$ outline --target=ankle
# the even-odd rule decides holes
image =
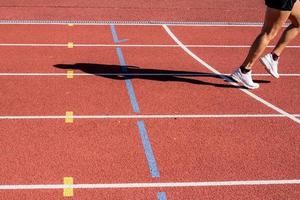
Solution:
[[[249,69],[244,66],[240,66],[240,69],[243,74],[245,74],[251,71],[251,69]]]
[[[272,57],[274,61],[278,61],[279,57],[279,55],[275,54],[277,53],[271,52]]]

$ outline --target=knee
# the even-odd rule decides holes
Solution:
[[[298,17],[298,18],[292,15],[290,18],[291,22],[291,27],[292,25],[294,29],[295,27],[298,31],[299,33],[300,31],[300,17]]]
[[[298,31],[300,34],[300,23],[298,21],[295,25],[294,23],[293,25]]]
[[[296,26],[295,27],[298,31],[298,35],[300,32],[300,26]]]
[[[272,41],[276,36],[278,32],[279,31],[272,31],[274,30],[270,31],[266,31],[262,30],[263,31],[259,34],[266,39],[268,41]]]
[[[294,23],[290,24],[291,25],[287,28],[289,29],[293,29],[298,31],[299,34],[300,32],[300,27],[299,23]]]
[[[274,39],[277,35],[279,31],[280,31],[282,27],[282,23],[281,22],[277,22],[271,23],[265,22],[261,30],[260,34],[265,40],[270,41]]]

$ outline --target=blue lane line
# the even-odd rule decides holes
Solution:
[[[139,130],[140,136],[142,140],[143,145],[145,154],[147,159],[151,175],[154,178],[159,178],[160,174],[158,169],[149,138],[146,130],[144,121],[138,121],[137,123]],[[139,107],[131,80],[126,78],[126,76],[125,75],[125,80],[127,89],[130,99],[132,107],[135,113],[140,113],[140,111]],[[120,47],[116,48],[122,73],[127,72],[127,69],[124,57],[122,51]],[[111,30],[113,37],[114,43],[118,43],[126,41],[126,39],[124,40],[119,40],[117,34],[116,30],[114,25],[111,25]],[[167,200],[166,193],[162,192],[158,192],[160,193],[157,193],[158,200]]]
[[[134,112],[136,113],[140,113],[140,111],[138,103],[136,99],[136,96],[134,91],[133,86],[130,79],[125,79],[125,81],[129,97],[130,97],[131,104]],[[117,53],[119,60],[120,65],[121,67],[121,71],[123,72],[127,72],[126,64],[123,55],[122,51],[120,47],[117,47]],[[111,25],[111,30],[114,42],[117,43],[121,41],[123,41],[118,39],[117,33],[114,25]]]
[[[132,107],[135,113],[140,113],[140,111],[138,103],[136,97],[131,80],[129,79],[125,79],[125,81],[127,89],[130,99]],[[127,72],[126,64],[124,59],[122,51],[120,47],[117,47],[117,53],[119,60],[119,62],[121,66],[121,71],[123,72]]]
[[[146,128],[145,127],[144,121],[138,121],[138,126],[140,134],[144,148],[145,153],[148,161],[148,165],[150,169],[151,174],[153,178],[159,178],[160,176],[158,168],[156,162],[149,139]]]
[[[160,200],[167,200],[167,197],[165,192],[159,192],[157,195],[157,199]]]
[[[128,39],[125,39],[119,40],[115,27],[115,25],[111,25],[111,29],[113,37],[114,42],[116,43],[120,43],[128,41]]]

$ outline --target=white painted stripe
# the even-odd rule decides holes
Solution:
[[[96,76],[94,75],[103,76],[215,76],[211,73],[198,73],[194,72],[196,73],[97,73],[93,74],[83,73],[73,73],[73,76]],[[0,73],[0,76],[66,76],[69,74],[65,73]]]
[[[197,77],[208,76],[212,76],[215,74],[210,73],[204,74],[206,73],[97,73],[93,74],[83,73],[74,73],[73,76],[96,76],[94,75],[103,76],[193,76]],[[24,72],[26,73],[0,73],[0,76],[66,76],[69,74],[65,73],[30,73]],[[300,74],[294,73],[296,74],[292,74],[288,73],[290,74],[280,74],[280,76],[285,77],[296,77],[300,76]],[[258,76],[262,77],[267,76],[272,76],[269,74],[252,74],[252,76]],[[229,74],[223,74],[226,75],[231,75]]]
[[[192,118],[190,119],[205,118],[281,118],[286,116],[279,114],[206,114],[192,114],[190,115],[78,115],[74,115],[73,118],[76,119],[175,119],[173,118],[181,119],[185,119]],[[65,119],[65,116],[0,116],[0,120],[20,120],[39,119]],[[293,114],[294,117],[300,117],[300,114]]]
[[[138,21],[102,21],[88,20],[84,21],[74,20],[0,20],[0,24],[8,24],[12,25],[21,24],[42,25],[40,24],[49,25],[66,25],[70,24],[79,25],[109,25],[113,24],[120,25],[132,25],[153,26],[159,26],[165,24],[173,26],[258,26],[258,27],[262,26],[262,22],[200,22],[168,21],[152,21],[148,20]]]
[[[233,82],[228,78],[224,75],[222,74],[207,63],[201,59],[191,51],[180,41],[179,40],[166,25],[163,25],[164,28],[169,35],[176,43],[180,45],[183,50],[193,58],[199,62],[201,64],[214,73],[219,75],[222,78],[230,83],[231,85],[238,86],[238,84]],[[299,124],[300,124],[300,119],[299,119],[283,110],[280,108],[270,103],[258,96],[246,89],[238,89],[241,91],[245,93],[258,101],[262,103],[268,107],[285,116],[289,118],[295,122]]]
[[[300,74],[294,73],[296,74],[278,74],[282,77],[296,77],[300,76]],[[269,74],[252,74],[252,76],[272,76]]]
[[[24,47],[68,47],[68,44],[32,44],[26,43],[28,44],[12,43],[3,43],[1,44],[0,45],[1,46],[6,46],[19,47],[17,46]]]
[[[65,73],[0,73],[0,76],[66,76],[69,74]],[[75,77],[75,75],[80,76],[91,76],[94,74],[80,73],[76,73],[78,74],[74,74]]]
[[[71,185],[57,184],[47,184],[25,185],[0,185],[0,190],[27,190],[50,189],[63,189],[67,188],[82,189],[111,189],[134,188],[167,188],[190,187],[204,187],[237,186],[250,186],[273,185],[296,185],[300,184],[300,180],[294,179],[296,180],[265,180],[243,181],[229,181],[207,182],[162,182],[140,183],[123,183],[101,184],[75,184]]]
[[[249,48],[252,46],[248,45],[185,45],[186,47],[191,48]],[[300,48],[300,46],[296,46],[290,45],[292,46],[286,46],[286,48]],[[272,45],[268,45],[270,46],[267,46],[267,48],[273,48],[276,46]]]
[[[74,47],[131,47],[152,48],[180,48],[180,45],[176,45],[162,44],[163,45],[157,44],[73,44]],[[68,47],[68,44],[50,44],[52,43],[45,44],[41,43],[41,44],[34,43],[36,44],[30,43],[1,43],[0,46],[7,47],[58,47]],[[199,45],[195,44],[197,45],[185,45],[186,47],[191,48],[248,48],[251,46],[249,45]],[[296,45],[292,45],[285,47],[288,48],[296,49],[300,48],[300,46]],[[274,48],[275,46],[273,45],[271,45],[266,47],[270,48]]]
[[[165,24],[171,26],[212,26],[210,27],[219,26],[227,26],[250,27],[260,27],[264,24],[260,22],[216,22],[198,21],[194,22],[188,21],[153,21],[149,20],[137,21],[102,21],[88,20],[82,21],[76,20],[0,20],[0,24],[6,24],[15,25],[19,24],[40,25],[66,25],[70,24],[79,25],[113,25],[111,24],[120,25],[130,25],[153,26],[160,26]],[[284,25],[285,26],[289,25],[288,24],[288,23]]]
[[[258,27],[262,27],[262,24],[259,23],[255,24],[256,23],[250,24],[238,24],[240,23],[232,24],[207,24],[187,24],[189,23],[183,24],[185,23],[179,24],[170,24],[163,22],[155,24],[139,23],[117,23],[119,24],[113,23],[108,24],[106,23],[76,23],[73,25],[80,26],[104,26],[108,25],[129,26],[160,26],[166,24],[164,25],[179,27],[254,27],[254,28]],[[1,23],[0,21],[0,25],[64,25],[64,26],[69,24],[67,23],[55,23],[57,22],[49,23],[45,23],[35,22],[29,23],[31,22],[9,23]],[[287,25],[282,26],[285,27],[287,27]]]

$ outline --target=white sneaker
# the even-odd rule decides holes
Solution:
[[[279,78],[278,69],[278,59],[277,61],[273,60],[272,54],[270,53],[260,58],[261,63],[265,66],[265,68],[269,74],[270,73],[273,77],[278,78]]]
[[[250,70],[248,73],[244,74],[242,73],[240,68],[236,69],[238,70],[235,70],[231,76],[234,80],[242,84],[247,88],[251,89],[255,89],[259,88],[259,84],[253,82],[251,72]]]

